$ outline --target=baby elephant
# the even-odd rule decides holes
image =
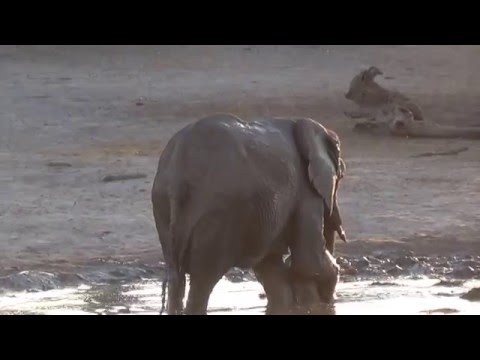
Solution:
[[[172,137],[160,157],[152,191],[153,213],[167,268],[168,280],[167,313],[172,314],[206,314],[210,295],[216,284],[231,267],[252,268],[267,294],[269,313],[280,312],[293,303],[290,276],[315,282],[317,288],[325,289],[324,299],[331,302],[338,278],[339,270],[327,248],[323,233],[324,219],[334,216],[337,202],[337,189],[345,167],[341,159],[340,142],[337,135],[311,119],[266,119],[254,122],[246,122],[233,115],[224,114],[206,117],[185,127]],[[189,274],[190,286],[185,311],[183,307],[186,274]],[[283,256],[290,250],[291,265],[286,271]]]

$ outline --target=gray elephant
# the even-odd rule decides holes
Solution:
[[[337,135],[311,119],[267,119],[255,122],[246,122],[233,115],[224,114],[206,117],[183,128],[172,137],[160,157],[152,191],[153,213],[167,268],[168,280],[167,314],[182,314],[185,291],[185,275],[189,274],[190,285],[185,314],[206,314],[210,295],[216,284],[231,267],[252,268],[257,278],[264,288],[268,300],[267,313],[282,312],[294,303],[292,281],[301,287],[318,289],[318,298],[326,303],[332,301],[340,270],[328,250],[323,234],[325,218],[332,218],[337,202],[337,189],[344,170],[344,164],[340,155],[340,142]],[[292,264],[287,268],[282,257],[290,250]]]

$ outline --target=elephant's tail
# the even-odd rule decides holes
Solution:
[[[177,222],[178,219],[183,217],[178,214],[185,209],[186,196],[187,194],[185,187],[181,188],[177,187],[176,191],[172,192],[173,196],[171,196],[169,201],[170,211],[170,220],[168,234],[168,251],[165,255],[167,276],[162,286],[162,310],[164,305],[164,291],[168,283],[168,314],[181,314],[183,310],[183,300],[185,293],[186,280],[185,275],[186,274],[184,260],[188,242],[188,234],[186,234],[186,228]]]

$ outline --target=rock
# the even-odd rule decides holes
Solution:
[[[451,264],[447,261],[445,261],[435,264],[437,266],[447,268],[451,268]]]
[[[461,296],[462,299],[465,299],[471,301],[480,301],[480,288],[472,288],[470,291]]]
[[[479,267],[479,263],[477,261],[471,260],[464,260],[463,262],[462,260],[462,265],[470,267],[474,269]]]
[[[44,291],[54,289],[60,287],[60,282],[57,276],[53,274],[45,272],[31,271],[22,271],[22,272],[3,277],[0,278],[0,290],[3,289],[18,291],[27,291],[31,292],[40,291]]]
[[[439,274],[443,275],[449,272],[450,270],[451,272],[451,269],[443,267],[438,267],[434,269],[434,272],[435,274]]]
[[[346,267],[344,268],[351,267],[351,263],[348,259],[341,257],[336,258],[336,260],[337,263],[341,268]]]
[[[364,268],[369,267],[371,263],[370,262],[366,257],[363,257],[357,261],[355,265],[360,268]]]
[[[387,269],[387,274],[391,276],[397,276],[401,274],[404,270],[400,266],[396,265],[388,270]]]
[[[423,263],[416,263],[418,264],[414,264],[409,270],[410,274],[413,275],[427,275],[432,273],[433,272],[434,272],[432,267],[430,265]]]
[[[437,313],[444,314],[449,314],[458,313],[459,311],[459,310],[451,308],[439,308],[441,309],[426,310],[421,312],[428,314],[433,314]]]
[[[104,182],[110,182],[128,180],[139,179],[148,177],[146,176],[148,175],[141,173],[135,173],[131,174],[110,175],[105,176],[102,180]]]
[[[401,267],[410,267],[418,263],[419,262],[418,258],[417,258],[413,256],[405,256],[397,259],[394,263]]]
[[[383,264],[383,261],[380,259],[376,257],[372,256],[368,256],[367,258],[367,262],[368,260],[370,264]]]
[[[401,285],[391,282],[387,282],[375,281],[370,284],[372,286],[399,286]]]
[[[233,282],[234,283],[238,283],[252,280],[251,278],[251,274],[247,271],[242,269],[236,268],[232,268],[225,276],[225,278],[229,281]]]
[[[467,267],[463,267],[456,269],[455,269],[451,272],[448,274],[451,276],[458,279],[468,279],[472,278],[476,275],[476,271],[471,267],[469,266],[465,266]]]
[[[456,287],[463,286],[463,285],[465,281],[463,280],[448,280],[445,279],[441,280],[437,283],[433,285],[435,286],[454,287]]]

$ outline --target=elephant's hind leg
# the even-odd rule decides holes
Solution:
[[[167,313],[170,315],[181,315],[183,308],[183,301],[185,293],[185,274],[177,274],[172,271],[169,275],[168,284],[168,296]]]
[[[190,247],[188,251],[188,272],[190,275],[190,287],[188,295],[185,313],[191,315],[206,315],[209,301],[210,295],[217,283],[233,264],[232,256],[229,252],[229,242],[222,240],[228,238],[228,223],[220,216],[216,213],[209,213],[201,219],[194,230]]]
[[[223,272],[207,272],[203,273],[195,273],[190,276],[190,286],[185,313],[187,315],[207,315],[208,304],[211,293],[218,282],[223,276]]]

